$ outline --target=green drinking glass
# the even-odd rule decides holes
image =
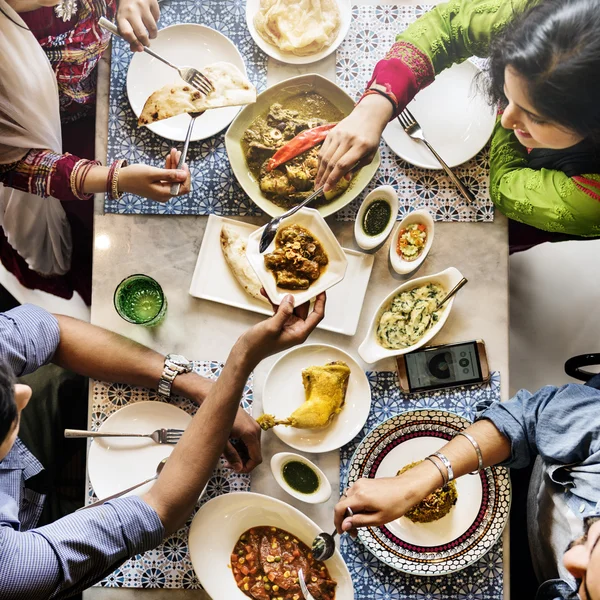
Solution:
[[[159,324],[165,316],[167,308],[167,300],[161,287],[157,281],[147,275],[139,274],[134,274],[123,280],[115,290],[114,299],[114,305],[117,312],[122,318],[130,323],[143,325],[149,327]]]

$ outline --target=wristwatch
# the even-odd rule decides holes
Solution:
[[[191,372],[193,368],[193,364],[188,359],[181,355],[173,354],[167,354],[165,359],[163,372],[158,385],[158,394],[168,399],[171,395],[171,390],[173,382],[178,374]]]

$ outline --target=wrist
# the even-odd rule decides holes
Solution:
[[[382,131],[393,116],[393,107],[388,99],[379,94],[370,94],[363,97],[355,107],[354,110],[357,114],[361,115],[361,119],[366,119],[376,126]]]
[[[172,394],[180,395],[189,399],[198,405],[202,404],[214,384],[212,381],[193,372],[188,373],[183,373],[176,376],[172,388]]]
[[[416,504],[435,491],[444,486],[444,481],[440,472],[430,461],[424,460],[413,468],[399,476],[398,479],[402,481],[402,487],[408,500],[412,505]]]
[[[261,361],[264,357],[259,355],[255,347],[251,344],[249,344],[245,333],[237,341],[232,348],[227,362],[232,364],[244,374],[248,376],[252,371]]]

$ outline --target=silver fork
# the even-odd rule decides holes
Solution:
[[[460,180],[452,171],[446,163],[426,139],[421,127],[407,107],[397,118],[399,122],[408,136],[425,144],[441,165],[452,181],[456,186],[466,200],[471,203],[476,203],[476,198],[472,193]]]
[[[186,159],[190,141],[196,118],[202,115],[205,111],[194,112],[188,113],[191,118],[188,128],[184,144],[179,161],[176,168],[181,170]],[[179,193],[181,185],[180,183],[172,183],[170,189],[170,194],[173,196],[177,196]]]
[[[306,585],[304,578],[302,569],[298,569],[298,577],[303,596],[304,596],[305,600],[314,600],[314,598],[310,593]]]
[[[214,90],[213,84],[204,74],[195,68],[185,66],[178,67],[159,55],[148,47],[143,47],[145,52],[169,66],[178,71],[182,79],[187,83],[191,85],[205,95],[207,95]],[[99,18],[99,25],[113,34],[123,39],[114,23],[103,17]]]
[[[175,429],[166,429],[162,428],[155,431],[149,434],[133,433],[117,433],[67,429],[63,430],[65,438],[81,438],[112,437],[140,437],[151,438],[155,443],[162,444],[175,444],[179,441],[185,430]]]

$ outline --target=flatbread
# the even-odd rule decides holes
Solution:
[[[202,71],[212,83],[215,89],[207,95],[203,94],[189,84],[182,82],[168,85],[156,91],[148,98],[138,119],[138,126],[143,126],[184,113],[197,112],[228,106],[246,105],[256,101],[256,90],[246,77],[235,65],[225,62],[219,62],[202,68]]]
[[[221,230],[220,237],[222,251],[225,259],[232,273],[247,294],[256,299],[268,304],[268,301],[260,292],[262,285],[251,266],[246,256],[246,249],[247,241],[233,228],[227,225],[223,225]]]
[[[261,0],[259,10],[254,18],[254,26],[263,39],[283,51],[300,56],[308,56],[321,51],[331,45],[337,36],[341,21],[340,13],[336,0]]]

